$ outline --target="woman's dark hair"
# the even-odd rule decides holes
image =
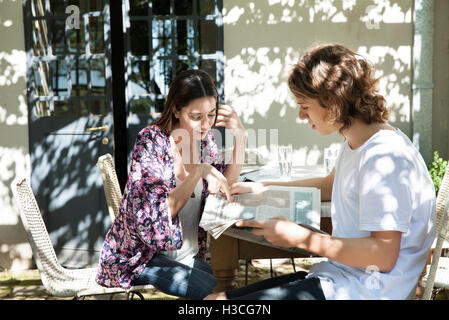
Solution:
[[[376,122],[380,123],[388,121],[389,112],[385,105],[385,100],[383,96],[378,94],[377,85],[379,79],[374,77],[374,68],[361,56],[355,53],[346,47],[338,44],[321,44],[310,49],[302,56],[291,72],[288,81],[289,88],[294,95],[299,98],[304,97],[318,100],[321,106],[329,110],[330,121],[341,124],[340,133],[351,126],[351,118],[359,119],[368,124]]]
[[[159,126],[161,130],[162,130],[169,134],[172,130],[174,125],[179,121],[175,116],[175,110],[178,111],[185,107],[192,101],[199,98],[208,97],[214,97],[216,101],[216,114],[214,124],[216,120],[218,109],[218,94],[213,80],[209,74],[204,71],[197,69],[193,70],[186,70],[178,74],[172,82],[169,91],[165,105],[164,110],[160,119],[156,120],[153,124]]]

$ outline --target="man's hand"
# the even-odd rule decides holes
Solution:
[[[282,217],[277,217],[266,220],[241,220],[235,223],[237,227],[248,227],[253,228],[252,233],[256,235],[263,236],[266,240],[274,245],[282,247],[291,248],[295,247],[297,248],[302,244],[309,241],[309,239],[313,232],[312,231],[297,224],[281,216]]]

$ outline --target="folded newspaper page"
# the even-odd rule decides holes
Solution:
[[[295,187],[269,186],[264,188],[261,192],[235,195],[232,197],[233,201],[229,202],[219,194],[217,195],[210,195],[207,197],[202,217],[199,225],[216,239],[227,229],[233,225],[237,220],[263,220],[279,216],[283,216],[296,223],[316,229],[320,229],[321,207],[321,199],[320,190],[316,188]]]

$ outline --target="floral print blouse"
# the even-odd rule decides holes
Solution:
[[[97,283],[106,287],[118,287],[129,288],[132,284],[133,280],[138,278],[143,271],[147,263],[156,254],[161,251],[173,251],[182,247],[182,230],[178,216],[171,218],[168,197],[169,192],[176,187],[173,158],[169,136],[155,125],[150,125],[139,132],[133,151],[130,170],[120,207],[119,213],[107,234],[104,242],[100,257],[99,269],[96,278]],[[201,142],[200,162],[212,164],[220,172],[224,173],[226,166],[223,162],[222,156],[215,142],[214,134],[210,131]],[[199,227],[198,239],[199,243],[199,256],[204,259],[206,252],[206,232]],[[207,182],[203,179],[202,208],[208,194],[207,187]]]

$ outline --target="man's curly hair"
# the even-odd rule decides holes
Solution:
[[[351,126],[351,118],[360,119],[366,124],[387,122],[389,116],[389,112],[385,105],[385,98],[379,94],[377,88],[378,78],[374,78],[374,68],[362,57],[344,46],[337,44],[321,44],[306,51],[291,71],[288,81],[289,88],[295,96],[299,98],[304,97],[318,100],[321,106],[329,110],[330,122],[341,124],[340,133]]]

